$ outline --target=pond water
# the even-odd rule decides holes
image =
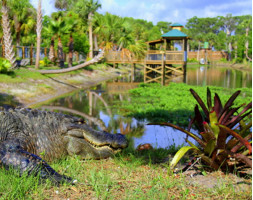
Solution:
[[[128,98],[127,90],[138,86],[137,82],[141,82],[143,77],[140,73],[136,73],[136,77],[132,78],[131,75],[122,77],[102,83],[87,90],[81,90],[74,92],[68,96],[58,99],[41,108],[59,111],[70,114],[75,114],[84,117],[91,126],[96,129],[105,129],[112,133],[120,133],[128,135],[130,139],[130,144],[134,149],[140,144],[149,143],[156,148],[167,148],[172,145],[180,145],[185,143],[185,135],[179,131],[176,130],[169,127],[164,127],[152,125],[147,125],[148,121],[139,121],[134,118],[123,117],[118,114],[117,110],[121,109],[114,106],[117,101],[121,101]],[[244,87],[252,87],[252,76],[250,72],[244,72],[236,70],[201,66],[199,67],[187,68],[187,75],[184,77],[177,77],[172,79],[173,82],[185,82],[191,85],[199,85],[203,86],[208,85],[212,85],[231,88]],[[131,82],[132,79],[136,82]]]

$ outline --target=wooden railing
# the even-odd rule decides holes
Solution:
[[[149,50],[151,51],[147,51],[145,62],[148,64],[159,64],[163,62],[166,64],[180,64],[184,62],[184,52],[182,51],[161,51]]]
[[[164,62],[167,64],[180,63],[184,62],[184,52],[182,51],[166,51],[154,50],[150,50],[146,52],[146,54],[145,58],[141,59],[137,59],[127,55],[125,55],[121,52],[114,51],[110,51],[105,54],[105,58],[107,62],[118,63],[137,63],[158,64],[162,62]]]
[[[133,56],[123,52],[119,51],[109,51],[105,53],[105,59],[107,62],[116,63],[143,63],[144,61],[144,59],[138,59],[134,57]]]

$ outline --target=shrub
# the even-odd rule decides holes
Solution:
[[[251,141],[252,135],[251,131],[252,123],[251,114],[252,106],[252,102],[245,106],[245,104],[233,108],[233,103],[240,93],[240,91],[235,92],[223,106],[217,93],[214,97],[214,104],[212,107],[211,97],[211,93],[208,87],[207,92],[207,107],[203,102],[196,92],[192,88],[190,91],[202,109],[201,113],[197,104],[195,107],[195,115],[190,122],[187,130],[173,124],[165,122],[166,123],[151,123],[152,125],[156,124],[164,126],[169,126],[178,129],[195,140],[199,144],[199,148],[188,140],[187,141],[190,146],[184,146],[177,152],[170,165],[173,168],[179,161],[189,150],[193,151],[196,157],[200,157],[202,161],[213,169],[217,170],[220,169],[225,170],[234,168],[230,164],[230,158],[234,158],[238,163],[244,163],[252,168],[251,160],[246,156],[252,153],[252,146]],[[190,132],[190,129],[194,123],[199,133],[199,135]],[[247,121],[243,120],[248,116],[250,116]]]
[[[0,58],[0,73],[7,73],[8,71],[11,67],[11,63],[6,59],[2,58]]]

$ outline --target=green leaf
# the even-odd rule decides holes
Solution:
[[[200,151],[198,147],[188,140],[185,141],[192,147],[199,151]]]
[[[211,96],[211,92],[208,86],[207,89],[207,103],[209,111],[212,109],[212,105]]]
[[[171,169],[173,169],[184,155],[190,150],[193,150],[197,148],[189,146],[185,146],[181,148],[175,155],[172,160],[170,164]]]
[[[210,125],[212,129],[213,133],[214,134],[216,139],[218,138],[219,134],[220,131],[218,126],[217,125],[218,121],[217,116],[215,111],[211,112],[210,112],[209,116],[210,120]]]
[[[214,150],[216,146],[216,140],[214,139],[210,140],[209,140],[204,150],[205,153],[209,155],[209,157],[210,157]]]

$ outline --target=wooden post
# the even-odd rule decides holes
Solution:
[[[22,59],[25,59],[25,48],[26,47],[22,46]]]
[[[162,67],[161,71],[162,69],[161,78],[161,85],[163,85],[164,87],[165,81],[165,61],[164,57],[165,55],[163,51],[162,56],[162,64],[161,62],[162,66]]]
[[[30,48],[30,65],[34,64],[33,63],[33,43]]]
[[[131,82],[134,82],[135,76],[135,65],[137,64],[133,63],[131,65]]]
[[[145,57],[144,60],[144,83],[146,83],[146,61],[147,57]]]

